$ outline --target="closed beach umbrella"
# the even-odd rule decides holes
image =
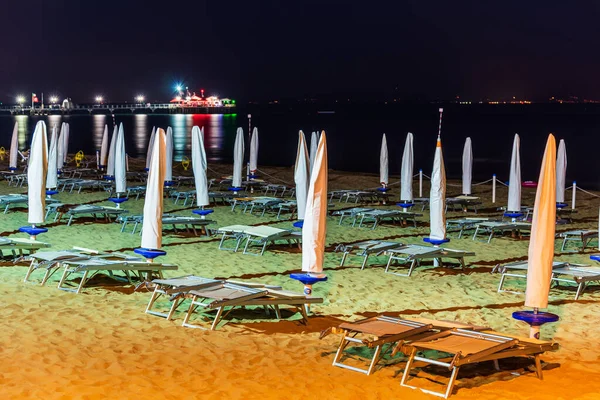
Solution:
[[[530,239],[528,257],[527,284],[525,306],[535,308],[547,308],[552,272],[552,267],[554,252],[556,217],[556,178],[555,174],[556,168],[556,145],[554,135],[549,135],[547,142],[539,178],[534,208]]]
[[[110,176],[114,176],[115,172],[115,157],[116,145],[116,141],[118,134],[118,127],[115,125],[111,139],[108,155],[107,168],[107,175]]]
[[[259,142],[258,131],[255,126],[252,133],[250,145],[250,154],[249,165],[250,172],[253,176],[257,170]]]
[[[115,147],[115,179],[116,193],[123,193],[127,192],[126,175],[126,151],[125,147],[124,130],[121,122],[119,125]]]
[[[12,135],[11,142],[9,160],[9,169],[13,171],[17,169],[18,155],[18,122],[15,122]]]
[[[207,161],[203,138],[203,133],[197,125],[192,128],[192,164],[195,182],[197,205],[201,207],[209,205],[207,169]]]
[[[309,155],[310,163],[310,171],[312,171],[317,151],[319,140],[318,132],[312,132],[311,136],[310,147],[310,157]]]
[[[299,136],[296,161],[295,164],[294,175],[294,179],[296,187],[297,217],[299,220],[303,220],[305,216],[305,211],[306,207],[310,176],[308,151],[304,134],[302,131],[299,131]]]
[[[414,156],[413,155],[413,133],[408,132],[405,143],[403,155],[402,159],[401,172],[401,195],[400,200],[403,202],[413,202],[413,193],[412,188]]]
[[[107,125],[105,125],[101,144],[100,157],[100,164],[101,168],[106,168],[108,159],[108,129]]]
[[[437,141],[431,178],[430,201],[430,239],[441,240],[446,239],[445,197],[446,187],[446,177],[442,149],[440,136],[438,136]]]
[[[510,170],[509,187],[508,198],[507,211],[512,212],[520,212],[521,208],[521,178],[520,155],[520,139],[518,134],[515,134],[511,159]]]
[[[56,130],[57,130],[55,125],[52,130],[49,148],[48,155],[48,162],[46,180],[46,189],[53,189],[57,187],[57,156],[58,158],[57,149],[58,142]]]
[[[148,177],[147,182],[147,189],[144,203],[143,214],[143,221],[141,247],[147,249],[159,249],[162,245],[162,226],[163,204],[163,193],[166,170],[166,135],[163,129],[157,128],[156,133]]]
[[[244,155],[244,144],[243,129],[238,127],[234,147],[234,154],[233,175],[232,186],[235,188],[241,188],[242,184],[242,175]]]
[[[472,192],[471,186],[472,182],[472,166],[473,162],[472,145],[470,137],[466,137],[465,143],[463,151],[462,168],[462,193],[465,195],[470,195]]]
[[[66,133],[66,123],[62,122],[60,132],[58,136],[58,140],[56,144],[56,161],[54,164],[57,170],[62,170],[64,162],[64,147],[63,143]]]
[[[383,134],[380,153],[380,182],[385,189],[389,183],[389,157],[387,143],[386,136],[387,135]]]
[[[43,223],[45,218],[45,187],[47,171],[48,155],[47,133],[45,121],[39,121],[36,125],[31,144],[27,173],[28,185],[28,223],[33,225]]]
[[[166,173],[165,178],[166,182],[173,182],[173,175],[172,171],[173,165],[173,132],[171,127],[169,126],[166,133]]]
[[[146,165],[146,169],[148,170],[150,166],[152,151],[154,143],[156,131],[156,127],[153,127],[148,146],[147,150]]]
[[[69,139],[70,127],[69,123],[65,123],[65,130],[63,139],[62,143],[63,149],[63,163],[64,165],[67,161],[68,151]]]
[[[566,179],[567,161],[566,146],[564,140],[561,139],[559,143],[556,162],[556,203],[565,203],[565,189]]]
[[[324,277],[323,268],[326,234],[326,221],[328,213],[328,165],[326,135],[323,131],[320,137],[319,143],[311,175],[309,187],[302,231],[302,271],[317,277]]]

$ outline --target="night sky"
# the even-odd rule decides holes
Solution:
[[[449,99],[457,95],[467,99],[518,97],[542,100],[552,95],[600,98],[600,5],[595,2],[522,1],[516,2],[459,1],[290,1],[245,1],[33,0],[20,2],[4,0],[1,5],[0,43],[0,101],[12,102],[17,94],[40,93],[71,97],[76,102],[90,102],[100,93],[109,101],[130,101],[140,92],[152,101],[165,101],[171,97],[175,83],[180,81],[194,90],[245,101],[328,96],[362,96],[366,98]]]

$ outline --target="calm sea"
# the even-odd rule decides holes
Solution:
[[[19,141],[21,149],[25,149],[37,121],[43,118],[50,127],[65,121],[71,125],[69,152],[81,151],[92,156],[100,146],[104,125],[108,123],[111,134],[113,122],[124,124],[127,151],[130,156],[145,157],[148,139],[153,126],[173,128],[175,160],[190,155],[190,133],[193,125],[204,126],[207,155],[210,162],[231,162],[235,133],[238,125],[248,131],[248,113],[252,114],[252,126],[258,127],[260,140],[259,165],[289,166],[295,162],[298,129],[302,129],[309,137],[312,130],[323,130],[327,132],[330,169],[363,172],[377,172],[379,167],[379,153],[382,133],[386,133],[390,156],[390,174],[398,174],[406,132],[414,132],[415,170],[422,168],[425,174],[430,175],[439,118],[437,105],[352,105],[330,107],[270,105],[266,106],[251,106],[237,110],[237,114],[223,115],[170,115],[160,114],[72,115],[39,117],[0,115],[0,146],[9,147],[14,121],[19,121]],[[507,180],[513,135],[518,132],[521,137],[522,180],[537,180],[542,156],[548,133],[553,132],[557,139],[565,139],[568,153],[567,182],[575,180],[584,188],[599,188],[598,163],[600,148],[600,105],[552,104],[536,105],[457,105],[444,105],[442,140],[448,178],[460,178],[462,150],[465,138],[470,136],[473,142],[474,164],[474,181],[486,180],[495,172],[501,180]]]

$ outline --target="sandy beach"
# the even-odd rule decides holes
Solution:
[[[367,268],[360,270],[361,258],[352,257],[340,268],[341,254],[334,251],[338,244],[370,239],[390,239],[419,245],[428,232],[428,210],[424,211],[417,228],[385,224],[373,229],[337,225],[337,219],[329,218],[325,267],[329,280],[314,286],[314,294],[324,298],[323,304],[313,306],[308,326],[301,324],[299,314],[284,313],[281,321],[253,311],[234,312],[217,331],[183,328],[181,311],[172,322],[143,313],[151,293],[98,276],[80,296],[56,289],[57,275],[45,286],[23,283],[27,264],[0,263],[0,297],[3,319],[0,330],[0,393],[4,399],[316,399],[432,399],[436,397],[403,387],[399,383],[406,359],[401,356],[383,361],[384,366],[369,376],[331,366],[340,337],[332,335],[320,340],[319,332],[331,326],[383,313],[394,316],[455,320],[489,327],[499,332],[527,336],[528,326],[511,318],[512,312],[523,309],[524,294],[496,293],[500,275],[490,273],[496,264],[527,258],[528,239],[497,237],[489,244],[450,234],[451,241],[446,247],[476,252],[464,273],[458,268],[421,266],[408,278],[383,273],[387,257],[372,257]],[[600,349],[597,344],[600,339],[600,289],[591,285],[576,302],[573,289],[551,289],[549,311],[558,314],[561,321],[542,327],[542,337],[560,343],[559,351],[545,354],[544,380],[538,380],[526,361],[501,361],[502,372],[495,371],[490,363],[462,369],[452,399],[600,399]],[[302,286],[288,276],[301,268],[301,254],[297,247],[272,246],[261,258],[218,250],[218,238],[170,232],[163,236],[163,248],[169,253],[159,261],[177,264],[180,270],[166,273],[170,277],[193,274],[211,278],[235,278],[277,285],[300,292]],[[67,227],[66,222],[48,224],[49,232],[37,238],[53,245],[49,250],[69,249],[74,246],[132,253],[140,244],[140,236],[120,232],[120,224],[81,219]],[[279,221],[272,215],[258,218],[219,204],[211,218],[218,222],[214,227],[235,224],[264,224],[291,229],[293,221]],[[557,226],[557,232],[581,228],[598,229],[598,199],[578,192],[577,211],[571,224]],[[378,176],[330,171],[329,189],[378,187]],[[0,236],[26,237],[17,229],[27,224],[26,208],[17,208],[0,217]],[[474,192],[484,203],[479,216],[499,216],[496,208],[505,204],[507,189],[499,186],[496,205],[491,203],[491,185],[474,186]],[[105,192],[89,191],[81,194],[60,193],[54,197],[66,204],[95,203],[110,205]],[[598,251],[596,241],[584,252],[560,251],[560,240],[555,241],[555,259],[590,264],[589,255]],[[270,182],[293,182],[293,167],[263,168]],[[185,207],[165,198],[165,211],[190,216],[194,206]],[[142,214],[143,200],[132,199],[123,205],[132,214]],[[0,181],[0,194],[26,193],[26,188],[9,187],[6,181]],[[210,177],[230,174],[230,165],[211,165]],[[535,189],[523,188],[523,205],[533,205]],[[438,387],[427,380],[436,375],[418,373],[419,385]],[[459,182],[449,182],[448,195],[460,194]],[[464,216],[462,211],[449,211],[448,218]],[[525,282],[510,283],[512,288],[524,290]],[[173,175],[184,173],[178,163]],[[140,163],[132,162],[131,169],[140,168]],[[350,206],[336,202],[336,209]],[[429,196],[427,183],[423,195]],[[398,195],[397,185],[391,193]]]

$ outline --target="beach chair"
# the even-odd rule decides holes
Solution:
[[[341,202],[348,192],[352,192],[352,190],[333,190],[335,191],[331,191],[328,193],[329,197],[329,201],[331,202],[335,199],[337,199],[339,203],[340,202]]]
[[[496,265],[492,270],[492,273],[500,273],[501,277],[497,291],[498,293],[505,292],[519,294],[524,292],[511,290],[507,290],[503,289],[505,282],[508,277],[522,279],[526,279],[527,275],[528,263],[528,259],[523,261],[517,261],[509,263]],[[564,262],[554,261],[552,265],[552,269],[564,267],[570,263]]]
[[[229,192],[210,192],[208,193],[209,197],[209,201],[214,204],[220,203],[224,205],[231,202],[234,196]]]
[[[289,212],[289,218],[287,219],[292,219],[296,213],[297,211],[297,203],[294,199],[290,201],[285,201],[277,204],[273,206],[273,210],[277,210],[277,214],[276,218],[279,220],[283,219],[281,217],[282,213],[288,214]]]
[[[495,234],[499,233],[503,234],[506,232],[512,232],[513,235],[517,235],[521,237],[524,231],[531,232],[531,223],[523,222],[514,222],[492,221],[483,222],[477,223],[472,239],[477,240],[479,233],[488,234],[487,243],[490,243]]]
[[[582,244],[581,251],[584,251],[588,244],[594,239],[598,239],[598,230],[572,230],[565,232],[560,233],[556,236],[563,239],[561,248],[561,252],[564,251],[566,246],[568,242],[581,242]]]
[[[481,330],[486,328],[450,321],[439,321],[419,318],[415,319],[404,319],[382,315],[350,323],[345,322],[336,327],[329,328],[321,332],[320,339],[332,334],[338,334],[342,336],[332,364],[331,365],[370,375],[385,356],[390,353],[393,357],[400,349],[402,345],[414,340],[420,340],[444,330],[459,328]],[[355,347],[374,349],[372,357],[368,359],[368,369],[349,365],[341,360],[345,357],[352,358],[347,350]]]
[[[191,290],[185,294],[191,301],[189,307],[182,324],[185,327],[207,329],[202,326],[192,322],[191,318],[195,311],[201,311],[204,316],[209,317],[209,312],[215,312],[209,330],[215,330],[223,318],[236,308],[258,307],[263,308],[268,312],[273,310],[277,319],[281,319],[280,307],[285,305],[292,306],[302,315],[302,321],[307,325],[308,319],[305,305],[322,303],[324,299],[279,289],[270,289],[266,287],[249,287],[242,283],[228,281],[196,290]]]
[[[349,217],[353,219],[352,226],[355,226],[358,214],[369,211],[373,211],[375,209],[370,208],[356,207],[346,209],[336,210],[331,213],[332,216],[340,216],[339,220],[338,225],[342,225],[344,218]]]
[[[278,196],[284,197],[285,193],[291,189],[288,186],[280,184],[267,184],[263,186],[263,193],[266,195],[272,192],[273,196]]]
[[[374,230],[382,221],[402,222],[411,220],[415,228],[417,225],[416,217],[421,216],[423,214],[397,210],[389,210],[375,209],[373,210],[365,211],[357,213],[355,217],[360,218],[359,227],[362,227],[363,223],[369,222],[373,222],[371,229]]]
[[[165,230],[165,226],[171,226],[176,233],[178,232],[177,227],[182,226],[189,232],[190,228],[193,232],[195,236],[198,236],[196,228],[198,227],[204,230],[205,235],[208,237],[212,234],[208,226],[209,225],[215,223],[215,221],[196,217],[188,217],[182,216],[170,215],[168,216],[163,216],[162,220],[163,230]],[[143,223],[143,217],[141,222]]]
[[[68,260],[63,260],[60,265],[63,269],[63,273],[58,284],[58,289],[72,292],[80,294],[86,282],[101,271],[108,272],[113,279],[132,283],[132,274],[137,276],[142,281],[151,281],[155,275],[163,279],[162,272],[166,270],[177,270],[178,266],[171,264],[153,263],[142,261],[132,261],[107,257],[91,257],[86,259]],[[82,274],[79,284],[74,288],[65,287],[65,283],[68,277],[73,274]],[[120,270],[125,276],[124,278],[114,275]]]
[[[475,229],[478,223],[485,222],[491,220],[488,218],[478,218],[472,217],[474,218],[468,218],[450,219],[446,221],[447,232],[458,232],[458,239],[462,238],[463,234],[467,231]]]
[[[548,351],[554,351],[558,349],[558,343],[508,335],[490,331],[477,332],[463,329],[450,329],[417,341],[413,341],[404,346],[403,352],[410,355],[400,382],[402,386],[420,390],[426,393],[447,399],[451,394],[460,368],[465,365],[489,361],[494,361],[496,367],[499,367],[498,360],[515,357],[525,357],[534,359],[538,378],[542,380],[542,371],[540,355]],[[433,365],[446,368],[452,372],[444,391],[440,392],[417,387],[409,384],[409,377],[412,370],[415,366],[415,362],[419,362],[425,365]],[[437,354],[440,358],[433,358]]]
[[[366,266],[369,256],[373,254],[377,256],[381,255],[387,250],[404,246],[400,243],[391,241],[375,240],[369,240],[352,244],[339,244],[335,250],[337,252],[344,252],[340,263],[340,267],[344,265],[348,255],[350,254],[363,257],[361,268],[361,271]]]
[[[429,207],[429,203],[430,201],[429,197],[424,197],[426,198],[414,198],[412,202],[415,206],[420,205],[421,207],[421,211],[423,211]]]
[[[222,235],[219,245],[219,250],[224,250],[237,252],[242,242],[245,237],[243,232],[250,226],[246,225],[231,225],[223,227],[217,229],[216,233]],[[234,240],[235,244],[233,247],[225,245],[227,240]]]
[[[16,238],[0,237],[0,258],[13,260],[18,259],[27,255],[32,256],[38,249],[50,247],[50,244],[34,240],[22,238]]]
[[[106,222],[112,222],[111,217],[117,218],[121,215],[129,211],[124,209],[114,207],[110,207],[95,205],[79,205],[75,207],[68,210],[64,213],[68,216],[67,226],[70,226],[76,216],[77,217],[88,215],[91,216],[96,220],[100,217],[104,217]],[[59,223],[63,214],[59,214],[57,219]]]
[[[128,187],[127,190],[127,197],[131,198],[134,194],[136,200],[139,200],[140,196],[145,195],[146,191],[146,186],[144,185],[139,186]]]
[[[28,201],[28,196],[21,194],[10,194],[8,195],[4,195],[0,196],[0,208],[4,206],[4,214],[6,214],[11,206],[18,206],[27,207]]]
[[[464,257],[476,255],[475,253],[466,251],[444,248],[416,245],[405,245],[400,247],[387,250],[385,252],[389,257],[386,267],[385,272],[400,276],[410,277],[415,267],[420,266],[422,261],[427,260],[433,260],[438,262],[439,266],[443,266],[443,260],[448,259],[457,260],[463,271],[466,267]],[[402,273],[390,271],[390,266],[394,263],[409,264],[409,268],[406,273]]]
[[[456,197],[450,197],[446,198],[445,202],[446,206],[446,211],[450,211],[448,210],[454,211],[458,208],[459,211],[467,212],[471,209],[476,213],[478,212],[478,208],[482,203],[479,199],[479,197],[461,195]]]
[[[277,228],[269,226],[252,226],[245,229],[243,233],[245,237],[246,241],[243,254],[256,255],[263,255],[266,248],[269,244],[273,244],[279,241],[283,241],[287,243],[291,246],[293,244],[299,244],[301,239],[301,232],[296,232],[284,229]],[[255,245],[259,246],[259,252],[253,252],[250,246]]]
[[[254,211],[260,212],[260,216],[263,217],[266,211],[274,209],[277,205],[283,203],[284,201],[283,199],[275,198],[270,198],[267,197],[263,198],[258,198],[251,201],[247,206],[247,209],[249,206],[249,214],[253,215]],[[246,212],[246,210],[243,211]]]
[[[188,200],[192,200],[192,203],[196,196],[196,190],[190,190],[188,191],[172,191],[170,194],[171,198],[173,198],[174,204],[178,204],[179,200],[184,200],[184,201],[183,205],[186,206]]]

